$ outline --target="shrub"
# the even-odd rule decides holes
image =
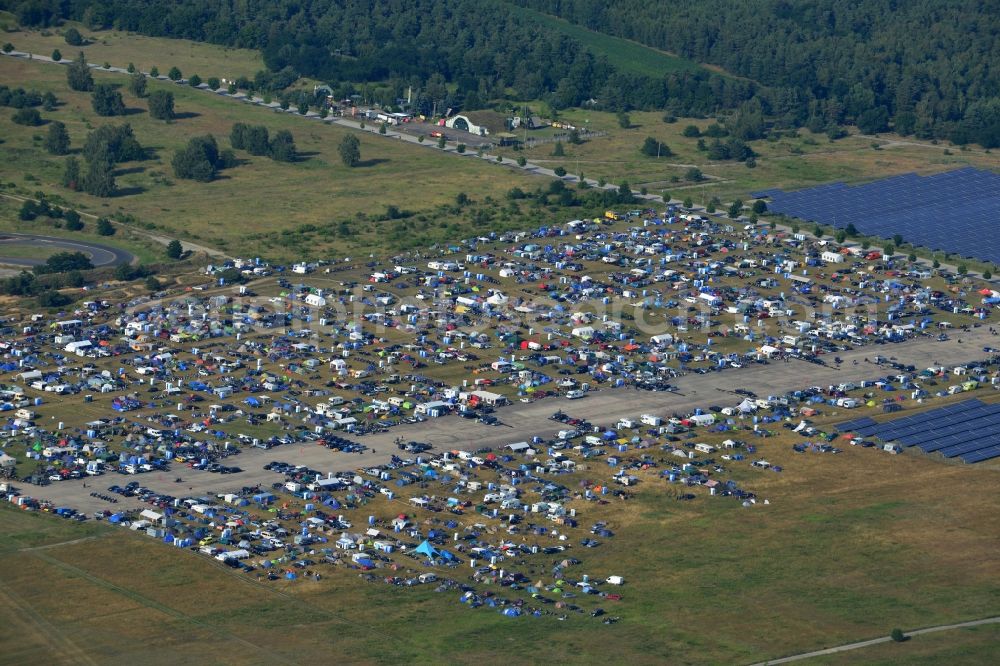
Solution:
[[[18,110],[13,114],[12,119],[13,122],[21,125],[30,126],[37,126],[42,124],[42,119],[40,114],[36,109],[30,108],[23,108]]]
[[[111,236],[115,234],[115,229],[109,219],[103,217],[98,220],[96,230],[99,236]]]
[[[64,39],[67,44],[73,46],[82,46],[84,42],[82,35],[76,28],[70,26],[64,33]]]

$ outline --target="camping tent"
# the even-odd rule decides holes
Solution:
[[[425,540],[415,549],[414,552],[423,554],[430,558],[435,558],[438,554],[437,550],[431,545],[429,541]]]

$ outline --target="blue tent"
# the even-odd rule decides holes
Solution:
[[[438,554],[437,550],[425,539],[414,551],[414,552],[423,554],[430,558],[435,558]]]

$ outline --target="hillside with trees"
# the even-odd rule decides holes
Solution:
[[[995,0],[957,0],[945,3],[934,0],[763,0],[751,3],[728,0],[663,0],[653,3],[636,0],[513,0],[517,4],[564,18],[570,22],[667,51],[747,77],[773,90],[772,98],[791,97],[801,100],[792,119],[813,129],[831,124],[856,124],[866,133],[890,130],[923,138],[947,138],[959,143],[976,142],[988,147],[1000,146],[1000,30],[1000,3]]]
[[[590,101],[607,110],[660,109],[677,116],[713,115],[751,103],[779,127],[807,126],[815,131],[854,123],[866,134],[892,130],[925,139],[940,138],[1000,146],[1000,88],[998,0],[956,0],[947,4],[930,0],[763,0],[751,3],[727,0],[641,2],[637,0],[415,0],[404,4],[388,0],[245,0],[112,0],[96,1],[0,0],[0,8],[11,9],[24,25],[49,26],[64,18],[83,21],[93,29],[113,27],[149,35],[183,38],[261,50],[268,69],[242,87],[280,89],[302,74],[328,82],[338,94],[357,94],[390,106],[412,88],[417,112],[483,108],[497,98],[544,99],[558,110]],[[697,68],[669,71],[657,76],[614,67],[604,52],[539,19],[537,11],[591,30],[626,39],[725,70],[728,75]]]

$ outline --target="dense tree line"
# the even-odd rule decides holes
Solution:
[[[230,144],[234,149],[245,150],[254,156],[267,156],[276,161],[289,162],[295,162],[298,155],[293,136],[289,130],[279,130],[272,138],[266,126],[260,125],[249,125],[245,123],[239,122],[232,126],[230,134]]]
[[[113,196],[116,191],[114,169],[116,164],[145,158],[145,151],[135,137],[129,124],[117,125],[104,125],[90,132],[85,141],[82,151],[83,156],[87,161],[86,168],[81,167],[80,163],[75,156],[68,157],[65,164],[62,182],[63,186],[76,191],[81,190],[95,196],[104,197]]]
[[[699,62],[713,64],[767,86],[772,92],[761,97],[776,115],[788,114],[791,121],[818,129],[832,124],[855,123],[867,133],[890,129],[922,138],[943,137],[962,143],[972,141],[991,147],[1000,145],[1000,60],[1000,30],[996,29],[1000,6],[995,0],[906,0],[762,0],[750,3],[733,0],[663,0],[653,3],[636,0],[514,0],[518,3],[596,30],[670,51]],[[781,100],[797,101],[794,105],[780,104]]]
[[[172,161],[173,170],[176,177],[204,182],[210,182],[216,178],[220,170],[235,166],[236,158],[231,151],[219,151],[216,141],[211,135],[196,136],[190,140],[185,148],[177,152]]]
[[[412,91],[417,112],[428,114],[435,110],[483,108],[488,101],[512,93],[518,99],[546,98],[557,108],[578,105],[592,97],[610,109],[670,107],[684,114],[706,114],[752,98],[758,87],[750,81],[713,75],[707,71],[676,73],[662,79],[617,72],[603,56],[595,55],[579,42],[537,23],[518,9],[504,3],[473,0],[416,0],[402,4],[392,0],[249,0],[239,3],[222,0],[0,0],[0,7],[15,8],[24,2],[46,5],[47,9],[32,15],[48,23],[58,17],[83,21],[93,28],[113,27],[152,35],[183,38],[261,50],[268,71],[235,83],[238,89],[275,90],[290,84],[300,73],[334,84],[339,95],[359,94],[367,100],[390,104]]]
[[[418,113],[477,107],[508,94],[520,99],[546,98],[557,108],[577,105],[592,98],[609,110],[664,109],[675,115],[709,115],[754,101],[764,116],[781,124],[822,129],[855,122],[866,133],[892,129],[923,138],[941,137],[1000,146],[1000,60],[997,0],[761,0],[757,3],[734,0],[660,0],[513,0],[509,3],[469,0],[247,0],[0,0],[0,8],[12,10],[23,24],[44,26],[64,18],[79,20],[94,29],[110,27],[153,35],[184,38],[261,50],[268,70],[237,87],[276,90],[303,74],[329,82],[338,95],[353,94],[389,105],[412,88]],[[677,53],[691,60],[719,66],[737,76],[722,76],[705,70],[672,72],[656,78],[618,70],[578,41],[533,20],[516,5],[529,7],[595,30]]]
[[[20,87],[12,89],[5,85],[0,84],[0,106],[11,107],[17,109],[32,108],[41,106],[47,111],[53,110],[57,104],[57,100],[53,93],[49,92],[41,93],[32,89],[26,90]]]

